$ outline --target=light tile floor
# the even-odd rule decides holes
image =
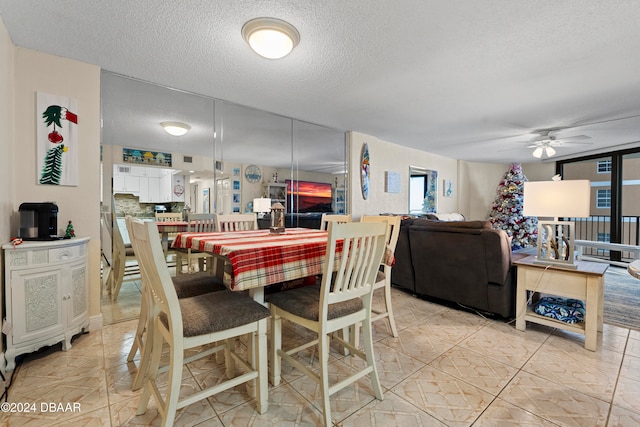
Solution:
[[[331,398],[333,421],[338,426],[508,426],[519,425],[542,426],[640,426],[640,332],[607,325],[599,336],[597,352],[585,351],[583,336],[529,324],[526,332],[516,331],[513,325],[417,299],[401,290],[393,289],[393,296],[400,337],[393,338],[385,321],[376,322],[374,339],[379,375],[385,392],[383,402],[375,399],[368,379],[342,390]],[[140,392],[131,392],[130,385],[136,370],[135,364],[126,362],[137,320],[127,320],[75,338],[71,351],[61,352],[59,346],[26,358],[18,368],[9,393],[9,403],[36,403],[36,413],[0,413],[0,426],[86,426],[128,426],[161,425],[153,398],[145,415],[135,416]],[[312,426],[321,424],[319,390],[315,383],[284,364],[282,385],[269,389],[269,412],[258,415],[243,386],[179,410],[176,426]],[[211,359],[192,363],[183,370],[183,392],[199,388],[201,384],[216,380],[223,372],[222,366]],[[331,360],[331,380],[338,380],[357,360],[344,356],[334,347]],[[64,404],[79,401],[82,412],[42,411],[49,403]],[[285,339],[288,344],[296,342],[305,332],[287,323]],[[312,366],[314,353],[308,353],[305,361]]]

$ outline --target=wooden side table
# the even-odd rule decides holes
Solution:
[[[570,269],[533,263],[536,257],[530,256],[513,262],[517,265],[516,320],[516,329],[524,331],[528,321],[578,333],[585,334],[585,348],[592,351],[596,351],[597,341],[597,332],[602,331],[603,323],[604,277],[608,264],[585,261],[576,261],[578,269]],[[585,305],[585,322],[577,324],[571,324],[535,314],[532,307],[528,307],[528,291],[581,300]]]

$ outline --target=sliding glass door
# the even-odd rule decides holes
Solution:
[[[563,180],[582,179],[587,179],[591,181],[591,214],[589,218],[572,218],[576,223],[576,239],[636,245],[640,243],[639,233],[640,207],[640,149],[610,153],[578,159],[561,161],[557,165],[557,172],[561,174]],[[594,256],[613,261],[630,261],[632,254],[623,252],[586,249],[585,255]]]

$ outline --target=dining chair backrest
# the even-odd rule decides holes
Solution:
[[[386,240],[388,248],[394,253],[396,247],[399,235],[401,219],[401,216],[396,216],[382,215],[378,216],[370,215],[363,215],[360,220],[362,222],[384,222],[387,226],[387,235]]]
[[[110,239],[108,240],[112,240],[113,236],[112,227],[113,229],[113,218],[111,212],[102,212],[101,216],[102,220],[102,226],[104,231],[106,231],[106,236],[103,237],[108,238]]]
[[[190,214],[187,216],[188,228],[188,232],[214,232],[216,229],[216,214]]]
[[[331,222],[328,229],[328,242],[322,279],[320,301],[320,319],[326,321],[329,310],[329,305],[365,296],[365,306],[370,304],[370,300],[378,269],[385,251],[386,227],[383,223],[339,223]],[[338,245],[342,245],[342,251],[337,251]],[[338,265],[336,269],[336,258],[339,258]]]
[[[169,330],[174,331],[182,331],[182,324],[178,299],[165,258],[157,226],[154,222],[145,222],[129,217],[128,222],[132,244],[138,258],[143,284],[149,291],[151,306],[155,312],[154,316],[165,312],[169,322]]]
[[[125,277],[134,276],[139,273],[136,253],[132,247],[126,244],[118,223],[116,220],[111,228],[112,236],[112,257],[111,268],[106,282],[107,292],[110,294],[113,301],[117,300],[123,281],[125,281]]]
[[[216,227],[217,231],[233,231],[254,230],[258,230],[257,216],[254,212],[247,214],[216,214]]]
[[[182,221],[183,217],[181,213],[163,213],[159,212],[161,213],[155,213],[155,221],[158,222],[165,222]]]
[[[343,223],[348,223],[352,222],[352,214],[323,214],[321,218],[320,230],[328,230],[328,224],[332,222]]]

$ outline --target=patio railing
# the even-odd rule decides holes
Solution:
[[[589,240],[594,241],[609,242],[610,230],[610,217],[602,215],[593,215],[588,218],[572,218],[576,225],[576,232],[575,239],[580,240]],[[617,243],[639,246],[640,241],[640,216],[624,216],[622,219],[622,241]],[[611,257],[608,250],[589,248],[585,248],[583,254],[608,260]],[[633,260],[633,253],[623,251],[621,254],[622,261],[629,262]]]

